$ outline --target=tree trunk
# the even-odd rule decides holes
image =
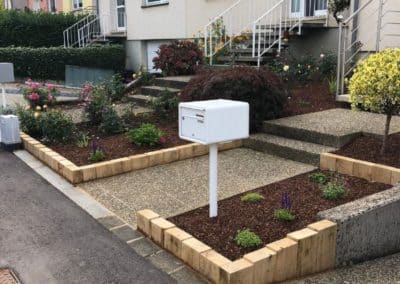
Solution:
[[[382,156],[385,153],[386,149],[389,132],[391,119],[392,118],[392,114],[390,112],[386,117],[385,131],[384,133],[382,145],[380,153]]]

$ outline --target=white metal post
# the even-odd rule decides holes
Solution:
[[[217,205],[218,199],[218,144],[210,144],[209,147],[209,218],[216,217],[218,213],[218,203]]]
[[[2,96],[2,102],[3,112],[7,106],[5,94],[5,90],[3,84],[0,84]]]

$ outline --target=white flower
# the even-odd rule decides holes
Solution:
[[[321,55],[320,53],[320,57],[322,60],[325,56],[326,55],[322,53]]]
[[[283,68],[283,69],[286,73],[289,69],[289,65],[285,65]]]

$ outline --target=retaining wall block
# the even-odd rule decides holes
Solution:
[[[320,167],[323,171],[324,170],[336,171],[336,155],[335,155],[328,153],[322,153],[320,156]]]
[[[257,284],[261,284],[272,283],[274,278],[274,271],[276,267],[276,262],[277,256],[276,258],[277,253],[274,251],[266,247],[265,247],[252,252],[247,254],[243,256],[243,258],[253,264],[253,277],[250,283]]]
[[[162,150],[159,150],[145,154],[148,155],[148,159],[149,163],[148,166],[150,167],[162,164],[163,156],[163,152]]]
[[[93,180],[97,178],[96,171],[96,165],[87,165],[85,166],[81,166],[80,169],[82,173],[83,180],[84,182],[87,181]]]
[[[220,282],[218,282],[222,284],[245,283],[252,283],[253,276],[254,272],[254,268],[252,264],[248,261],[242,258],[235,261],[222,265],[220,272]]]
[[[154,241],[156,243],[162,247],[163,247],[164,243],[164,232],[169,229],[173,228],[176,226],[174,224],[162,218],[155,218],[150,221],[151,233],[151,237]]]
[[[336,170],[340,173],[348,175],[353,175],[353,167],[355,160],[351,158],[345,157],[341,157],[337,159],[336,160]]]
[[[337,224],[328,220],[323,220],[309,225],[308,228],[317,232],[317,261],[315,271],[319,272],[335,268],[336,252],[337,225]]]
[[[179,146],[177,148],[178,152],[179,160],[183,160],[185,159],[192,158],[194,155],[194,144],[189,144],[185,145]]]
[[[204,145],[197,143],[194,146],[194,150],[193,152],[194,156],[200,156],[208,154],[209,149],[208,146],[209,145]]]
[[[155,219],[160,217],[160,215],[149,209],[145,209],[143,210],[137,211],[136,215],[137,217],[137,228],[146,235],[146,236],[151,237],[151,220]]]
[[[396,185],[396,184],[400,183],[400,169],[393,169],[392,172],[391,179],[391,183],[392,185]]]
[[[200,254],[200,265],[199,270],[201,274],[207,278],[215,283],[220,283],[220,277],[221,271],[220,273],[221,268],[223,265],[231,263],[231,261],[220,254],[213,250],[210,250]]]
[[[372,166],[372,170],[371,177],[372,181],[379,182],[387,184],[391,184],[392,167],[382,165],[378,164],[376,164]]]
[[[53,151],[49,148],[45,146],[45,147],[40,148],[39,157],[38,156],[39,160],[40,160],[44,162],[46,162],[46,155],[48,152],[52,152]]]
[[[190,238],[188,239],[183,241],[182,244],[182,250],[181,257],[183,260],[185,262],[194,269],[198,271],[200,270],[200,255],[205,252],[211,250],[211,247],[208,246],[195,238]]]
[[[182,242],[187,239],[192,238],[192,236],[184,231],[176,227],[173,228],[165,230],[164,235],[164,248],[172,253],[179,258],[181,258],[182,252]]]
[[[166,149],[162,150],[162,163],[165,164],[173,162],[179,160],[179,153],[178,149],[174,148],[169,148],[171,149]]]
[[[131,163],[131,166],[132,170],[137,170],[147,168],[149,165],[149,155],[143,154],[138,155],[130,156],[129,159]]]
[[[289,238],[285,238],[280,240],[279,240],[269,244],[266,247],[270,249],[276,253],[276,262],[275,271],[273,277],[273,282],[278,282],[296,277],[297,273],[297,264],[298,246],[297,242]]]
[[[317,272],[318,265],[318,239],[317,237],[318,233],[310,229],[306,228],[301,230],[293,232],[288,234],[287,237],[297,242],[298,243],[297,266],[297,276],[302,276],[313,273]]]
[[[372,177],[372,168],[374,164],[375,163],[372,163],[365,161],[358,160],[358,161],[354,163],[353,168],[353,175],[357,177],[358,177],[371,181]]]

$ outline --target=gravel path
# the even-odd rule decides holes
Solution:
[[[151,209],[165,217],[173,216],[208,204],[208,156],[200,157],[154,167],[108,178],[82,184],[80,186],[105,206],[132,225],[136,226],[136,211],[147,208]],[[219,156],[219,198],[222,199],[280,180],[315,169],[312,166],[283,159],[244,148],[221,152]]]

